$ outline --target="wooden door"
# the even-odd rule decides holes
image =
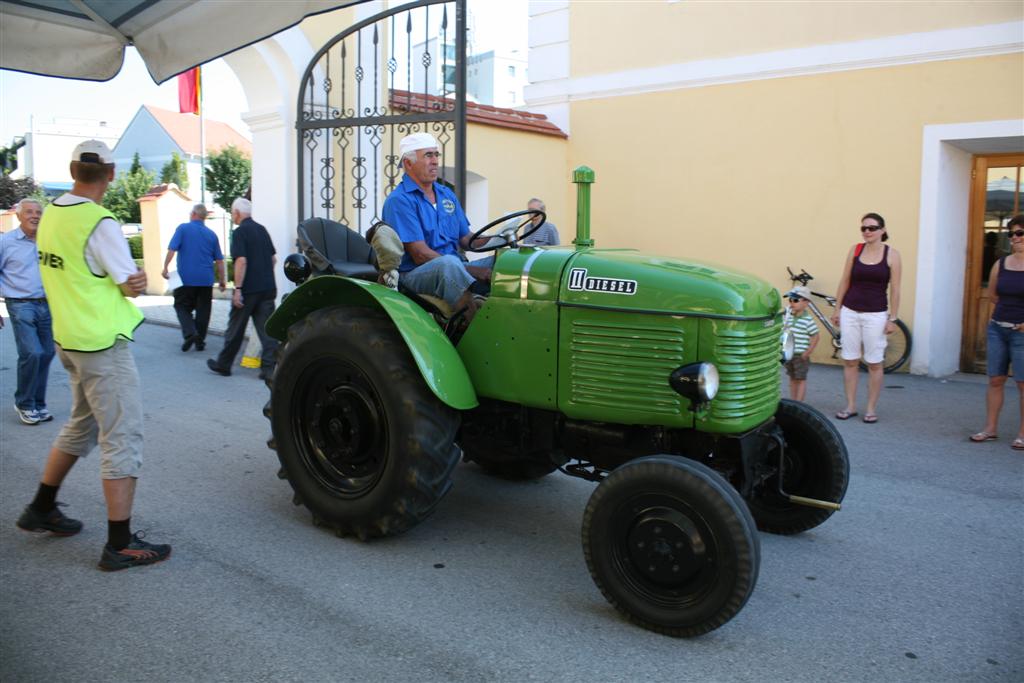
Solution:
[[[986,330],[992,307],[987,290],[989,275],[993,263],[1010,252],[1010,243],[1006,225],[1010,218],[1024,211],[1022,192],[1022,168],[1024,164],[1024,155],[976,156],[974,160],[968,230],[967,262],[965,284],[965,306],[961,355],[961,372],[986,373]]]

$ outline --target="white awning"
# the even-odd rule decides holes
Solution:
[[[357,0],[0,0],[0,68],[63,78],[103,81],[113,78],[121,69],[125,46],[133,45],[143,58],[154,81],[160,83],[195,66],[212,60],[265,38],[298,23],[305,17],[365,1]]]

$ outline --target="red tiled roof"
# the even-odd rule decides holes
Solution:
[[[174,192],[184,199],[189,200],[189,197],[175,185],[172,188],[170,184],[161,184],[152,186],[148,192],[140,197],[139,197],[138,201],[154,201],[168,192]]]
[[[200,140],[198,118],[192,114],[184,114],[151,106],[144,105],[149,112],[186,154],[200,155]],[[252,146],[250,142],[226,123],[205,119],[204,124],[206,136],[206,152],[215,152],[231,144],[248,156],[252,157]]]
[[[567,134],[548,120],[545,115],[507,108],[501,108],[467,101],[466,108],[467,121],[487,125],[567,138]],[[437,96],[411,92],[403,90],[390,90],[390,105],[392,109],[425,113],[454,108],[453,100]]]

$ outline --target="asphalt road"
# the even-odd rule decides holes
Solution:
[[[878,424],[838,422],[849,447],[853,476],[843,510],[821,527],[797,537],[762,536],[761,578],[746,608],[726,626],[701,638],[678,641],[631,626],[607,604],[587,573],[579,538],[582,512],[594,485],[557,474],[526,485],[493,480],[471,465],[458,466],[454,488],[431,519],[403,536],[369,543],[340,538],[311,524],[308,511],[292,505],[289,485],[276,477],[276,457],[265,445],[270,427],[260,411],[268,393],[254,371],[237,369],[230,379],[211,374],[204,361],[222,342],[213,337],[206,353],[180,353],[178,331],[144,324],[134,347],[143,382],[146,411],[146,464],[139,485],[133,527],[175,547],[172,558],[161,565],[108,574],[95,569],[106,534],[96,452],[73,470],[59,496],[86,526],[80,535],[66,539],[20,532],[13,523],[34,492],[47,449],[69,408],[67,376],[55,362],[49,395],[56,422],[33,427],[21,426],[11,406],[17,358],[9,329],[0,335],[0,603],[0,680],[11,681],[608,681],[1024,681],[1024,454],[1010,451],[1017,401],[1011,395],[998,442],[970,445],[965,436],[982,425],[984,384],[976,377],[946,381],[906,376],[889,377]],[[811,371],[809,401],[830,414],[842,404],[838,369],[816,365]]]

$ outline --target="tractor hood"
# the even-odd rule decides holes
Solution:
[[[776,288],[760,279],[715,265],[644,254],[634,250],[583,250],[570,259],[562,278],[558,301],[563,305],[575,305],[608,309],[624,309],[656,313],[674,313],[726,319],[752,319],[773,317],[780,310],[780,298]]]

